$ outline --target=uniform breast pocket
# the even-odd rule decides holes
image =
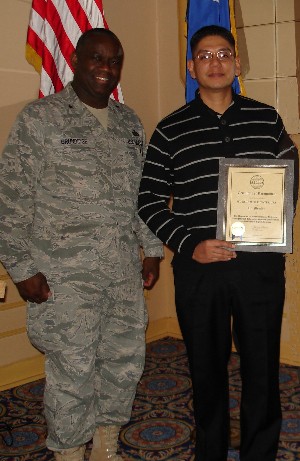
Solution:
[[[136,192],[138,187],[141,173],[141,161],[142,159],[141,148],[137,143],[129,144],[127,139],[116,147],[112,160],[112,178],[114,189],[130,194]]]
[[[66,201],[85,201],[88,199],[93,199],[99,195],[99,185],[97,179],[97,164],[93,155],[81,149],[67,148],[65,147],[58,152],[56,156],[51,159],[45,166],[42,186],[53,198],[62,199]]]

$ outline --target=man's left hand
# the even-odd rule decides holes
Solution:
[[[146,257],[143,261],[142,277],[144,281],[144,288],[149,289],[151,289],[159,278],[159,270],[160,258],[158,257]]]

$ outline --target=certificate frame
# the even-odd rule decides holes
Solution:
[[[229,241],[235,244],[235,251],[260,252],[270,252],[293,253],[293,225],[294,207],[293,200],[294,166],[293,160],[287,159],[278,159],[274,160],[260,159],[220,158],[219,165],[219,178],[217,216],[217,239]]]

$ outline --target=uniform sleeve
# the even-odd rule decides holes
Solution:
[[[168,204],[173,192],[173,177],[171,157],[169,153],[169,144],[168,140],[158,125],[150,141],[147,151],[146,158],[141,181],[138,202],[139,215],[142,219],[152,231],[163,242],[176,252],[191,256],[198,242],[198,238],[191,235],[187,229],[173,213]]]
[[[164,254],[163,246],[161,242],[153,233],[149,228],[142,220],[138,215],[138,211],[136,209],[136,217],[137,227],[136,232],[145,257],[156,257],[163,258]],[[142,128],[143,136],[142,153],[141,166],[139,179],[140,181],[143,166],[144,162],[144,157],[146,149],[146,143],[144,130]]]
[[[2,155],[0,166],[1,170],[0,181],[0,257],[1,261],[15,282],[27,279],[38,272],[31,255],[31,231],[34,218],[34,206],[35,189],[40,163],[37,158],[37,152],[41,152],[43,149],[41,136],[35,122],[25,109],[18,117],[12,129]]]

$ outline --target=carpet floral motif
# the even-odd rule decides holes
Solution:
[[[194,447],[190,437],[194,427],[192,397],[192,389],[185,347],[182,340],[165,338],[147,345],[146,366],[137,390],[130,422],[122,428],[120,435],[119,451],[124,460],[131,461],[139,460],[150,461],[189,461],[193,458]],[[43,400],[44,380],[39,380],[0,393],[0,461],[53,461],[52,453],[45,447],[46,427],[43,411]],[[291,461],[300,460],[300,369],[296,367],[280,365],[280,383],[283,420],[277,461]],[[239,371],[239,356],[233,352],[229,365],[230,393],[231,435],[233,440],[239,438],[239,411],[241,388],[241,381]],[[228,453],[228,461],[239,461],[239,450],[230,449]],[[88,460],[91,444],[87,444],[86,461]]]

